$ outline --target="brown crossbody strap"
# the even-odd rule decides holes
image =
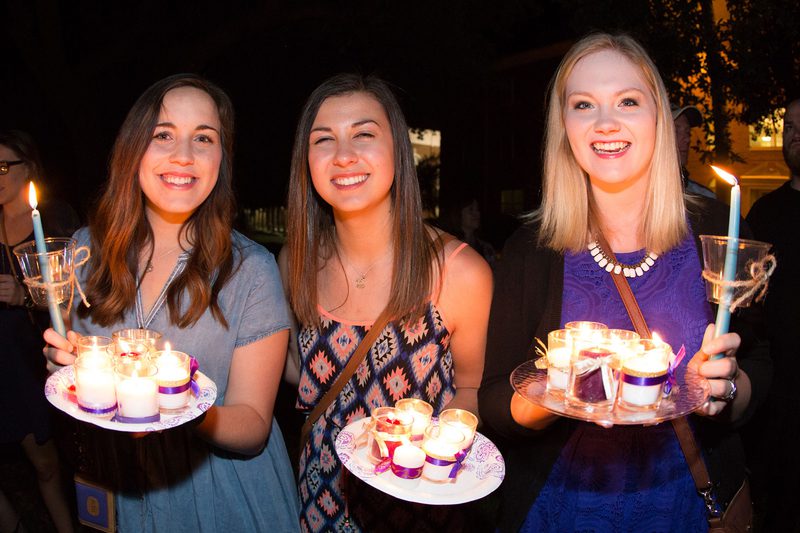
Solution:
[[[699,493],[704,497],[707,509],[710,515],[715,512],[715,504],[713,498],[711,480],[693,434],[685,416],[671,420],[673,427]],[[612,278],[619,292],[626,309],[637,332],[643,338],[651,338],[651,333],[647,325],[637,301],[625,276],[621,273],[612,273]],[[598,232],[598,241],[606,254],[612,259],[617,260],[602,233]]]
[[[320,418],[335,399],[353,375],[358,367],[365,358],[369,350],[388,323],[391,316],[387,307],[375,321],[360,343],[344,368],[328,390],[310,413],[302,427],[300,444],[302,449],[306,444],[313,424]]]

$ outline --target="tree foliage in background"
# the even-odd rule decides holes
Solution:
[[[795,0],[728,0],[729,19],[722,27],[722,35],[726,42],[728,58],[732,67],[730,77],[730,98],[738,105],[734,115],[744,123],[753,124],[765,119],[776,119],[776,109],[783,107],[788,100],[800,97],[800,4]]]
[[[573,12],[571,26],[577,36],[592,31],[627,32],[644,44],[658,66],[673,102],[681,105],[696,104],[707,118],[705,124],[706,146],[696,146],[703,161],[733,162],[742,159],[731,150],[730,123],[734,119],[750,125],[772,115],[800,86],[800,6],[796,0],[727,0],[728,16],[723,12],[715,14],[712,0],[651,0],[644,2],[633,0],[561,0]]]

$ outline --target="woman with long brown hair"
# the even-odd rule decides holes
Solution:
[[[135,103],[122,126],[112,153],[108,183],[88,228],[75,234],[79,244],[91,247],[92,258],[83,280],[91,307],[78,307],[73,316],[76,333],[110,336],[112,331],[123,328],[148,328],[161,332],[173,347],[197,357],[201,370],[217,384],[218,398],[201,421],[137,439],[104,432],[109,441],[103,455],[116,455],[117,464],[103,471],[101,480],[115,490],[119,528],[132,531],[174,530],[256,531],[297,529],[297,502],[291,470],[280,431],[271,414],[285,358],[289,321],[275,260],[265,249],[233,230],[234,202],[232,187],[233,107],[227,95],[212,83],[193,75],[175,75],[153,84]],[[48,329],[45,338],[53,347],[46,352],[52,363],[72,363],[76,334],[69,331],[67,340]]]
[[[368,415],[373,408],[392,404],[404,397],[418,397],[432,404],[436,414],[446,407],[461,407],[477,413],[476,393],[482,371],[487,319],[491,296],[491,269],[473,249],[424,224],[408,129],[398,103],[387,84],[374,77],[343,74],[327,80],[314,90],[303,108],[295,138],[289,194],[288,242],[279,259],[290,302],[300,327],[298,338],[292,340],[287,375],[299,385],[298,408],[308,414],[331,386],[384,308],[391,318],[343,390],[311,428],[311,436],[301,450],[299,487],[302,508],[301,525],[305,530],[393,530],[420,531],[441,528],[449,515],[405,507],[362,486],[345,489],[343,469],[334,452],[334,440],[343,426]]]

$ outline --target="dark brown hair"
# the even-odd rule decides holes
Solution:
[[[441,260],[437,250],[438,240],[432,237],[423,221],[420,193],[407,125],[399,104],[388,84],[377,77],[354,74],[339,74],[325,81],[312,92],[302,110],[294,141],[288,197],[288,233],[289,300],[299,322],[305,325],[316,324],[320,318],[317,308],[317,275],[324,261],[335,252],[333,215],[330,206],[316,193],[311,179],[308,161],[310,132],[320,107],[325,100],[331,97],[363,93],[375,98],[382,106],[388,117],[394,145],[394,178],[390,193],[392,202],[392,243],[394,254],[392,287],[388,308],[394,318],[414,318],[422,313],[434,287],[434,277]]]
[[[192,252],[185,268],[169,287],[167,295],[170,322],[182,328],[194,324],[208,308],[224,327],[228,325],[217,302],[218,294],[233,273],[233,257],[230,237],[235,210],[235,201],[232,186],[232,170],[234,111],[229,97],[216,85],[194,74],[178,74],[160,80],[147,89],[134,104],[121,127],[113,148],[109,166],[109,178],[102,196],[88,223],[93,245],[91,268],[86,291],[92,307],[79,309],[80,316],[89,316],[99,325],[108,326],[123,319],[126,310],[133,306],[139,281],[136,277],[140,255],[147,247],[152,256],[153,234],[145,215],[145,200],[138,179],[139,164],[150,143],[166,94],[171,90],[183,87],[196,88],[208,94],[216,104],[220,122],[220,139],[222,154],[218,179],[209,196],[186,221],[180,233],[191,241]],[[184,314],[179,314],[184,291],[188,292],[190,304]]]
[[[38,182],[44,178],[43,173],[43,167],[38,148],[31,135],[21,130],[5,130],[0,133],[0,145],[3,145],[13,151],[20,160],[24,161],[28,169],[28,176],[34,179]]]

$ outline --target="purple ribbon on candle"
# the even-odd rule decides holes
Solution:
[[[633,385],[644,386],[650,386],[657,385],[662,383],[668,379],[668,375],[666,373],[662,375],[658,376],[645,377],[635,376],[624,373],[622,378],[623,382]]]
[[[156,422],[160,421],[160,416],[159,412],[154,415],[143,417],[129,417],[123,416],[118,413],[118,414],[114,416],[113,421],[124,423],[147,423]]]
[[[104,415],[113,412],[117,407],[116,403],[109,407],[103,408],[94,408],[88,407],[78,403],[78,407],[83,411],[91,414]]]
[[[673,387],[677,386],[675,371],[682,361],[686,354],[685,345],[682,345],[672,362],[669,365],[667,375],[668,376],[667,381],[664,387],[664,394],[665,396],[669,395]]]
[[[454,479],[461,467],[463,461],[467,455],[467,450],[460,450],[455,456],[455,461],[452,469],[448,477]]]
[[[158,392],[162,394],[177,394],[185,391],[190,389],[192,383],[191,379],[182,385],[173,387],[158,386]]]
[[[394,474],[398,477],[405,479],[415,479],[421,476],[422,471],[423,467],[414,468],[402,467],[395,464],[391,462],[391,469]]]
[[[195,375],[199,368],[199,364],[197,360],[192,356],[190,356],[190,380],[189,382],[193,393],[196,397],[199,396],[200,390],[199,386],[196,381],[196,375]]]

